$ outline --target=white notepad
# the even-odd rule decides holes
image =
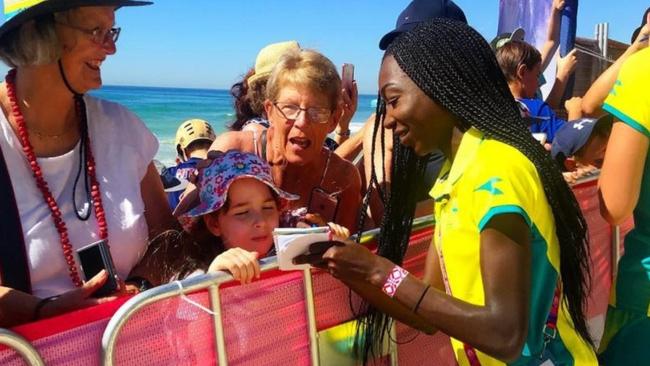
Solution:
[[[297,256],[308,253],[310,245],[317,242],[328,241],[333,240],[333,234],[329,227],[318,227],[314,228],[278,228],[274,230],[273,234],[278,264],[280,270],[300,270],[310,268],[310,264],[304,264],[296,265],[291,261]]]

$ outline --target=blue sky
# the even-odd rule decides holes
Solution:
[[[338,65],[346,62],[355,64],[358,83],[361,91],[367,93],[375,93],[377,73],[382,54],[377,45],[382,35],[393,28],[397,16],[410,0],[272,0],[156,0],[153,6],[137,8],[124,8],[118,11],[117,22],[122,28],[117,54],[109,59],[103,66],[104,83],[112,85],[167,86],[180,87],[227,88],[252,66],[258,50],[265,45],[273,42],[296,39],[305,47],[318,49]],[[578,36],[593,37],[595,23],[609,21],[611,38],[628,42],[631,33],[640,24],[641,16],[650,2],[638,0],[582,0],[579,12]],[[498,0],[456,0],[466,13],[469,23],[489,39],[495,35],[498,21]]]

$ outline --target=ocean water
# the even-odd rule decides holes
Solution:
[[[160,142],[160,146],[156,159],[168,166],[173,164],[176,155],[174,146],[174,140],[177,127],[185,120],[193,118],[199,118],[204,119],[211,123],[217,134],[227,130],[227,125],[234,119],[234,111],[232,105],[232,98],[228,90],[223,90],[142,87],[124,86],[105,86],[98,90],[91,92],[94,96],[122,104],[139,116],[156,136]],[[375,110],[376,96],[368,95],[360,95],[358,109],[352,120],[351,129],[356,131],[363,123]]]

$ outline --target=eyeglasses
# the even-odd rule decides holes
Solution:
[[[88,29],[77,26],[71,24],[60,22],[56,23],[81,32],[89,36],[92,41],[97,44],[102,45],[110,40],[115,44],[119,38],[121,27],[115,27],[108,29],[99,29],[101,28]]]
[[[283,116],[285,118],[289,120],[294,120],[298,119],[300,112],[304,111],[309,118],[310,122],[315,123],[322,124],[327,123],[332,111],[327,108],[317,108],[319,107],[302,108],[298,105],[287,103],[275,102],[273,104]]]

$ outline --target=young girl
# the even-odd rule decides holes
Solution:
[[[226,153],[218,156],[205,168],[200,170],[196,182],[198,189],[183,197],[174,213],[181,221],[189,233],[169,234],[164,238],[165,245],[159,247],[168,250],[163,256],[167,258],[163,277],[167,280],[180,279],[200,273],[216,271],[229,271],[234,278],[245,284],[260,276],[258,258],[267,256],[273,253],[273,231],[278,225],[282,209],[289,200],[296,200],[298,196],[287,193],[276,187],[272,180],[269,165],[254,154],[231,150]],[[347,229],[335,224],[328,224],[337,236],[346,238],[350,235]]]

